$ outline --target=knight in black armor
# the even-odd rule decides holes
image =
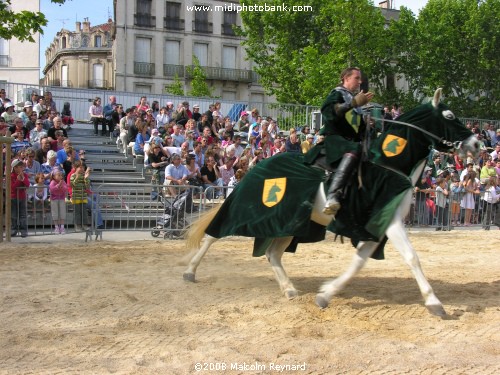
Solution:
[[[323,125],[319,133],[325,136],[324,141],[318,144],[306,154],[306,163],[313,164],[327,165],[331,167],[337,165],[336,171],[328,189],[326,204],[322,212],[334,216],[341,207],[339,200],[341,192],[358,163],[361,153],[361,143],[366,132],[366,128],[361,107],[370,102],[375,94],[369,92],[359,91],[362,81],[360,68],[351,67],[344,70],[340,76],[341,84],[331,91],[322,105],[321,110]]]

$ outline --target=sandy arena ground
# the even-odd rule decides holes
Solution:
[[[499,260],[500,230],[489,231],[411,232],[410,237],[419,254],[424,271],[449,314],[445,320],[428,314],[409,269],[391,245],[386,247],[386,261],[371,261],[346,290],[333,299],[329,309],[321,310],[314,304],[315,293],[323,282],[340,274],[349,264],[353,251],[349,244],[332,244],[332,236],[320,244],[300,245],[296,255],[284,254],[284,265],[301,296],[290,302],[281,295],[266,258],[251,258],[251,240],[237,237],[218,241],[207,255],[198,270],[196,285],[182,280],[184,268],[178,261],[186,253],[182,242],[158,240],[126,242],[56,243],[1,243],[0,248],[0,374],[196,374],[195,365],[200,362],[205,368],[197,373],[224,374],[278,373],[278,365],[298,366],[295,370],[282,371],[287,374],[500,374],[500,273]]]

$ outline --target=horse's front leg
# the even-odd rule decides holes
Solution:
[[[358,245],[356,254],[354,256],[350,266],[342,275],[335,279],[324,284],[323,285],[316,297],[316,304],[322,308],[326,308],[333,296],[341,292],[350,281],[363,267],[370,256],[375,250],[378,243],[374,242],[360,242]]]
[[[402,222],[397,216],[389,227],[386,233],[388,237],[400,253],[411,269],[414,276],[417,282],[425,302],[425,305],[432,314],[442,317],[447,315],[441,302],[436,296],[430,284],[427,280],[421,268],[418,256],[410,242]]]
[[[292,299],[296,297],[298,293],[293,284],[290,280],[285,271],[282,265],[281,259],[284,252],[293,239],[292,237],[284,237],[282,238],[275,238],[267,249],[266,252],[266,256],[273,269],[275,277],[279,284],[281,290],[288,299]]]
[[[187,281],[195,282],[195,276],[196,270],[200,263],[202,259],[208,250],[211,245],[219,239],[207,235],[204,239],[201,247],[191,259],[188,266],[187,270],[183,274],[183,279]]]

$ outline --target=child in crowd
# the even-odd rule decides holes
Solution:
[[[238,169],[235,173],[233,177],[232,176],[228,184],[228,189],[227,196],[229,196],[237,185],[238,185],[241,180],[244,176],[245,175],[245,171],[242,169]]]
[[[66,217],[66,203],[65,201],[68,190],[67,185],[64,180],[63,174],[61,170],[55,170],[52,174],[50,185],[49,185],[51,201],[51,213],[55,228],[54,233],[57,234],[65,234],[64,224]]]
[[[452,182],[451,189],[451,215],[452,213],[451,224],[453,226],[460,226],[460,203],[462,196],[463,189],[460,185],[460,181],[458,177],[455,177]]]
[[[37,206],[41,206],[44,218],[45,218],[45,205],[47,201],[48,194],[48,190],[45,185],[45,178],[43,173],[37,173],[34,178],[34,183],[32,186],[34,189],[33,193],[33,197],[34,209],[36,210]]]
[[[482,228],[486,230],[490,230],[490,226],[492,221],[494,210],[494,205],[499,203],[500,198],[500,194],[498,194],[496,190],[497,184],[497,176],[491,176],[487,181],[485,188],[484,195],[482,201],[483,207]]]
[[[86,206],[87,206],[88,198],[87,192],[90,187],[90,169],[88,168],[84,171],[84,166],[80,160],[73,161],[73,169],[74,171],[70,176],[71,198],[74,205],[74,214],[75,230],[88,230],[88,220]]]
[[[19,159],[14,159],[11,164],[11,232],[11,236],[15,237],[20,231],[23,238],[28,237],[27,214],[27,189],[30,185],[28,175],[24,172],[25,166],[24,162]]]

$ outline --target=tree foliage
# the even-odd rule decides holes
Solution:
[[[0,38],[7,40],[14,38],[16,38],[21,41],[35,42],[35,41],[32,35],[38,32],[43,34],[42,27],[47,25],[47,20],[44,14],[40,12],[35,12],[24,10],[17,12],[12,11],[10,7],[13,0],[4,0],[0,2]],[[52,3],[63,5],[66,1],[65,0],[51,0]]]
[[[188,92],[188,95],[196,97],[212,97],[212,89],[208,86],[205,72],[201,66],[199,61],[197,57],[193,55],[193,65],[187,68],[187,73],[191,78],[191,88]]]
[[[398,103],[409,109],[431,96],[437,87],[443,87],[445,98],[456,112],[463,116],[500,117],[500,87],[498,57],[500,53],[500,0],[429,0],[418,17],[405,7],[400,8],[399,20],[392,20],[388,26],[380,10],[369,0],[291,0],[286,2],[290,11],[250,11],[240,13],[244,24],[237,32],[245,37],[244,44],[248,57],[255,62],[255,70],[260,76],[260,82],[268,94],[274,94],[279,102],[319,105],[329,91],[338,84],[339,73],[347,66],[359,66],[368,77],[371,90],[376,93],[376,101],[387,104]],[[240,0],[241,4],[278,6],[284,3],[279,0]],[[394,77],[407,81],[404,86],[386,87],[385,77]],[[299,12],[290,10],[297,5],[313,7],[311,11]]]
[[[164,92],[179,96],[183,96],[184,94],[184,86],[179,77],[178,74],[175,74],[174,80],[173,84],[165,85]]]

